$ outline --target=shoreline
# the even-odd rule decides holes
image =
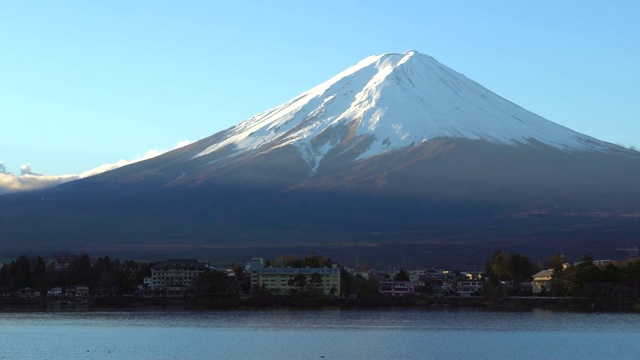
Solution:
[[[148,298],[142,297],[113,296],[88,299],[14,298],[0,298],[0,311],[23,310],[45,311],[104,310],[135,310],[139,309],[158,310],[207,310],[270,309],[311,309],[336,308],[348,310],[367,309],[454,309],[471,308],[500,311],[508,310],[517,311],[536,309],[544,309],[570,311],[611,312],[640,312],[640,304],[621,304],[599,303],[587,298],[563,297],[503,297],[495,299],[488,299],[477,297],[378,297],[355,299],[329,298],[273,297],[240,297],[230,296],[197,298]]]

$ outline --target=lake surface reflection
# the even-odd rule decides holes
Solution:
[[[637,359],[640,353],[640,314],[562,312],[545,310],[514,312],[498,312],[470,309],[424,310],[291,310],[269,309],[265,310],[217,311],[93,311],[71,312],[0,312],[0,359],[94,359],[98,358],[133,359],[450,359]]]

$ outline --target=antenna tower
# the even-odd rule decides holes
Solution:
[[[628,253],[629,258],[633,258],[638,257],[638,253],[639,251],[637,246],[633,246],[635,247],[619,248],[615,249],[618,251],[624,251]]]

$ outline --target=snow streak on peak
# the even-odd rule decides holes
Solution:
[[[231,149],[233,153],[264,151],[291,144],[295,145],[314,171],[327,153],[340,144],[342,149],[357,145],[358,140],[367,139],[365,148],[360,149],[359,159],[440,137],[466,138],[513,145],[529,143],[533,140],[564,150],[605,150],[612,145],[575,132],[527,111],[495,94],[473,81],[441,64],[432,58],[414,51],[402,54],[389,54],[369,56],[323,83],[303,93],[286,103],[257,115],[226,131],[221,140],[196,156],[202,156],[223,148]]]

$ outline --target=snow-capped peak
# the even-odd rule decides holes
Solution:
[[[610,145],[556,124],[526,110],[502,98],[461,74],[441,64],[431,57],[412,51],[402,54],[389,54],[369,56],[323,83],[303,93],[286,103],[257,115],[226,131],[221,140],[196,155],[202,156],[223,148],[231,148],[236,153],[248,151],[262,151],[292,144],[298,147],[301,154],[314,171],[326,153],[337,146],[355,146],[358,140],[367,139],[366,146],[361,146],[359,159],[440,137],[466,138],[513,145],[526,144],[533,140],[564,150],[605,150]]]

